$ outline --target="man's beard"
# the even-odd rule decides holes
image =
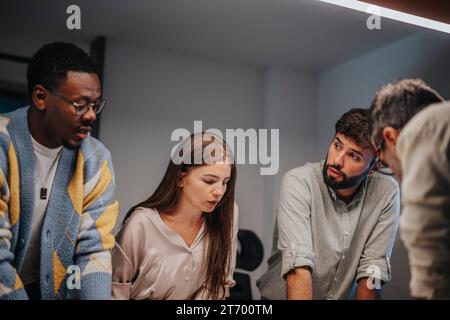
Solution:
[[[335,190],[352,188],[357,186],[366,178],[368,174],[371,169],[370,165],[367,170],[362,173],[362,174],[357,176],[347,177],[344,173],[340,171],[340,167],[333,165],[329,165],[325,163],[323,167],[323,178],[326,185]],[[333,168],[341,174],[342,180],[338,182],[333,178],[328,176],[327,171],[329,167]]]

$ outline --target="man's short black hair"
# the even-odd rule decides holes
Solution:
[[[74,71],[90,73],[97,73],[94,61],[90,58],[86,52],[71,43],[55,42],[43,46],[33,55],[27,69],[28,92],[30,96],[30,98],[34,87],[39,84],[47,88],[55,90],[60,84],[66,80],[68,70],[69,71]]]
[[[341,133],[359,146],[364,149],[368,148],[372,148],[369,137],[369,133],[368,129],[369,123],[369,109],[359,108],[353,108],[341,116],[341,118],[336,122],[335,129],[336,133]]]
[[[435,103],[443,102],[444,100],[435,90],[430,87],[423,81],[419,79],[405,79],[385,85],[381,88],[375,96],[371,104],[370,113],[369,129],[371,138],[377,146],[381,146],[382,138],[382,132],[384,128],[389,126],[401,130],[412,117],[424,108]]]

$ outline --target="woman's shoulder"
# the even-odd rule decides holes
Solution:
[[[138,231],[141,227],[145,227],[153,223],[152,221],[158,213],[155,209],[151,208],[143,207],[137,207],[123,223],[122,229],[129,231]]]
[[[149,234],[154,234],[155,227],[154,218],[158,213],[156,210],[150,208],[142,207],[137,207],[131,214],[123,223],[116,237],[116,242],[124,247],[129,246],[133,247],[136,246],[141,246],[146,243],[149,237]]]
[[[153,208],[145,207],[139,206],[141,207],[136,207],[134,211],[133,212],[134,215],[149,216],[155,216],[153,215],[159,214],[157,210]]]

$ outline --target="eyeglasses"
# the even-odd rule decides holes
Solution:
[[[379,172],[380,173],[386,175],[393,176],[394,174],[390,168],[382,162],[380,158],[378,157],[376,157],[374,161],[375,161],[374,170]],[[375,147],[375,151],[377,155],[378,154],[384,149],[385,143],[384,139],[381,139],[381,140],[377,147]]]
[[[97,114],[99,114],[103,109],[106,103],[106,101],[107,100],[99,98],[94,102],[88,102],[80,103],[73,101],[70,100],[61,95],[55,91],[49,88],[45,87],[47,90],[55,96],[72,105],[75,109],[76,114],[80,116],[85,114],[89,109],[91,106],[93,111]]]

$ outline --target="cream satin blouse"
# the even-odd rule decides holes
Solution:
[[[174,299],[180,300],[195,299],[207,299],[207,289],[202,286],[205,280],[206,273],[202,270],[202,264],[204,260],[204,249],[207,239],[205,235],[205,224],[204,222],[191,246],[187,246],[183,238],[165,224],[156,210],[147,208],[139,207],[131,216],[123,227],[117,238],[117,242],[112,254],[113,273],[112,278],[112,299],[149,299],[153,300]],[[227,297],[229,288],[235,285],[233,278],[236,260],[238,221],[238,210],[235,204],[234,209],[234,217],[231,262],[225,288]]]

